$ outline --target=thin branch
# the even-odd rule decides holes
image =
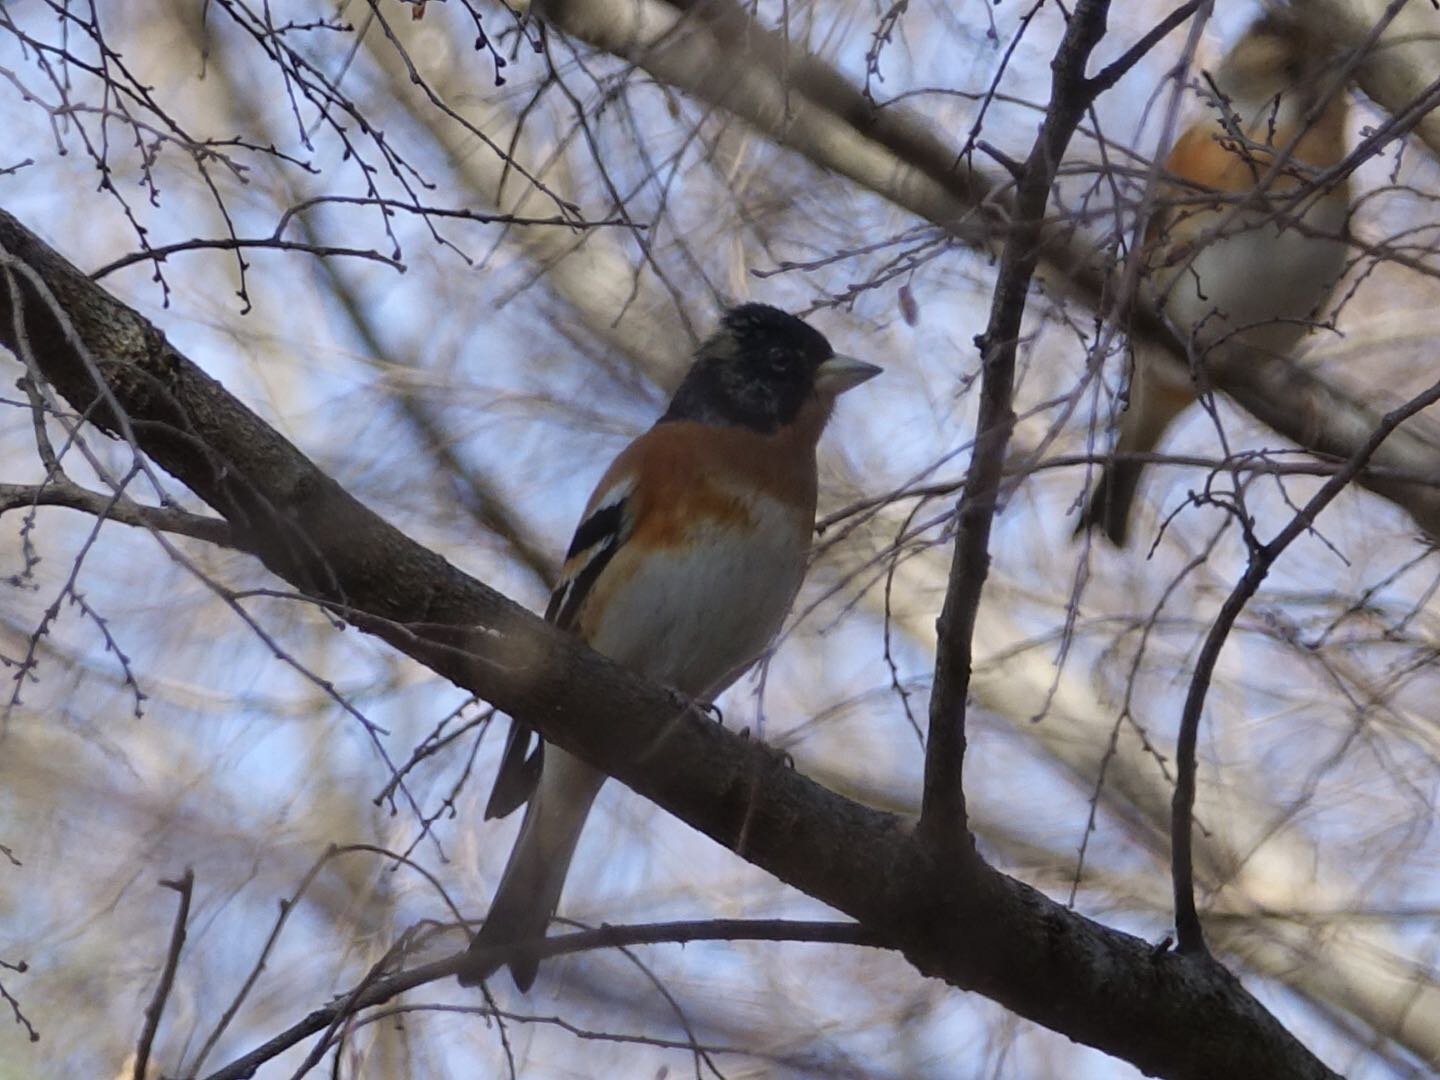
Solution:
[[[1017,187],[1015,214],[1003,251],[987,330],[975,340],[983,359],[977,432],[966,487],[956,509],[958,523],[946,596],[940,617],[919,833],[937,851],[953,854],[969,852],[962,773],[965,748],[966,701],[970,684],[975,621],[989,567],[989,540],[1010,439],[1014,425],[1013,396],[1016,353],[1027,296],[1041,253],[1045,209],[1064,151],[1099,89],[1084,76],[1089,56],[1104,35],[1109,4],[1103,0],[1081,0],[1074,10],[1052,66],[1054,77],[1049,108]]]
[[[0,514],[22,507],[53,506],[70,508],[126,525],[182,535],[226,547],[236,547],[231,526],[224,519],[196,514],[174,508],[146,506],[126,497],[117,497],[82,487],[65,477],[61,476],[44,484],[30,485],[0,483]]]
[[[1289,477],[1294,476],[1330,477],[1345,467],[1348,459],[1333,460],[1301,448],[1261,448],[1217,456],[1159,452],[1100,452],[1061,454],[1037,459],[1029,452],[1008,454],[1004,474],[1007,479],[1031,476],[1051,470],[1093,466],[1113,462],[1138,462],[1149,466],[1205,469],[1212,475]],[[856,525],[872,518],[875,512],[907,499],[928,500],[960,492],[967,482],[965,475],[926,483],[907,482],[875,495],[860,498],[817,519],[815,531],[821,537],[843,522],[847,528],[836,535],[837,539],[849,534]],[[1366,466],[1356,479],[1367,477],[1440,490],[1440,476],[1381,466]],[[1274,459],[1288,455],[1304,459],[1288,463]]]
[[[201,1046],[194,1061],[186,1069],[187,1076],[196,1074],[233,1020],[265,969],[268,960],[290,918],[322,870],[331,861],[348,849],[331,844],[314,862],[289,896],[279,901],[277,917],[245,980]]]
[[[162,263],[171,255],[192,250],[242,250],[255,248],[305,252],[322,257],[351,257],[380,262],[404,273],[405,265],[398,257],[373,250],[326,245],[315,240],[293,241],[280,238],[291,221],[318,206],[337,204],[375,206],[388,216],[398,211],[419,216],[513,226],[557,226],[574,231],[623,225],[628,228],[646,229],[649,225],[613,220],[589,221],[558,216],[533,217],[501,213],[486,213],[460,208],[449,208],[375,197],[326,195],[310,198],[286,210],[270,237],[193,239],[159,247],[151,247],[125,255],[93,271],[91,277],[96,281],[118,270],[140,262]]]
[[[280,239],[274,236],[249,238],[197,238],[130,253],[103,266],[93,272],[92,277],[98,280],[118,270],[140,262],[164,263],[171,255],[191,251],[207,250],[238,251],[253,249],[266,249],[278,251],[299,251],[322,257],[350,257],[379,262],[403,273],[406,267],[400,260],[374,250],[314,244]]]
[[[1106,66],[1090,80],[1091,89],[1095,96],[1110,89],[1137,63],[1173,30],[1192,16],[1201,6],[1212,2],[1212,0],[1189,0],[1174,10],[1145,34],[1120,57]]]
[[[607,217],[591,221],[584,217],[555,215],[548,217],[488,212],[484,210],[469,210],[461,206],[433,206],[397,199],[384,199],[378,196],[352,196],[348,194],[319,194],[288,208],[275,225],[275,236],[283,234],[291,218],[319,206],[377,206],[388,218],[396,212],[411,213],[419,217],[441,217],[458,222],[474,222],[478,225],[524,225],[553,226],[578,232],[588,229],[648,229],[649,225],[637,225],[619,217]]]
[[[134,1062],[133,1080],[146,1080],[148,1062],[165,1004],[172,988],[181,952],[185,942],[194,882],[194,869],[187,867],[180,881],[161,880],[161,886],[178,891],[179,901],[166,958],[160,981],[152,998],[145,1011],[145,1022],[137,1046]]]
[[[10,1005],[13,1016],[14,1022],[24,1028],[31,1043],[39,1042],[40,1034],[25,1015],[20,1006],[18,999],[11,994],[1,982],[0,985],[0,1000]],[[28,970],[28,965],[25,961],[14,962],[0,961],[0,967],[24,975]]]
[[[1238,616],[1288,545],[1312,526],[1318,514],[1360,473],[1370,458],[1393,431],[1407,419],[1440,400],[1440,381],[1424,392],[1385,415],[1365,443],[1341,470],[1336,472],[1269,543],[1253,547],[1246,570],[1225,601],[1200,650],[1184,704],[1177,744],[1177,777],[1172,806],[1172,881],[1174,894],[1177,947],[1181,952],[1205,953],[1206,947],[1194,897],[1192,834],[1196,779],[1196,747],[1202,711],[1219,654]]]
[[[367,984],[312,1012],[298,1023],[212,1074],[206,1080],[240,1080],[254,1075],[258,1067],[312,1035],[325,1031],[348,1016],[384,1003],[413,988],[453,976],[483,960],[485,966],[529,954],[541,959],[574,953],[647,944],[681,944],[700,941],[773,941],[845,944],[869,947],[883,947],[881,936],[857,924],[820,921],[719,919],[603,927],[545,938],[540,941],[499,946],[481,953],[459,952],[448,957],[404,971],[367,980]]]

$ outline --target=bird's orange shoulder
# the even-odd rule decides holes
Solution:
[[[1218,122],[1202,122],[1189,126],[1175,143],[1164,163],[1165,170],[1172,175],[1208,189],[1234,194],[1250,190],[1258,179],[1264,164],[1241,153],[1225,142],[1225,131]]]
[[[682,421],[659,424],[632,442],[613,462],[591,500],[592,507],[618,488],[626,490],[627,511],[633,524],[633,539],[647,545],[672,546],[681,543],[697,523],[726,527],[742,527],[753,522],[756,497],[766,497],[813,521],[816,492],[814,444],[787,431],[769,435],[736,428]]]
[[[1343,93],[1337,93],[1303,131],[1292,125],[1272,125],[1262,118],[1244,133],[1252,145],[1242,147],[1218,119],[1201,120],[1189,126],[1173,146],[1163,165],[1168,173],[1187,181],[1231,195],[1251,190],[1272,164],[1274,153],[1261,147],[1286,148],[1295,143],[1289,154],[1293,161],[1313,169],[1329,168],[1345,157],[1344,122],[1347,107]],[[1275,180],[1276,186],[1284,189],[1308,179],[1301,170],[1283,170]]]

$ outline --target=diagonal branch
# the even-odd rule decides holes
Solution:
[[[193,869],[187,867],[182,877],[175,881],[161,881],[161,885],[176,891],[180,897],[169,946],[160,981],[153,997],[145,1011],[145,1020],[134,1057],[133,1077],[137,1080],[144,1080],[149,1074],[147,1068],[164,1007],[172,988],[181,952],[185,943],[194,883]]]
[[[1019,1014],[1161,1076],[1198,1079],[1219,1075],[1333,1077],[1236,979],[1206,957],[1174,954],[1080,916],[976,859],[958,865],[935,857],[895,817],[844,798],[791,769],[763,746],[722,729],[677,695],[629,674],[429,551],[367,509],[173,347],[153,325],[106,292],[9,215],[0,213],[0,342],[45,376],[76,410],[110,433],[128,429],[141,450],[231,522],[235,544],[258,555],[272,571],[415,659],[517,717],[761,868],[855,919],[904,954],[919,971],[983,994]]]
[[[875,947],[882,944],[875,935],[852,923],[767,920],[718,919],[633,925],[611,925],[554,936],[530,944],[524,951],[541,959],[585,951],[648,944],[686,943],[700,941],[758,941],[813,942]],[[304,1018],[250,1052],[208,1075],[205,1080],[238,1080],[253,1076],[259,1067],[309,1037],[332,1029],[338,1022],[365,1009],[389,1002],[409,990],[454,976],[475,963],[473,956],[464,951],[417,967],[367,978],[355,989],[308,1013]],[[485,954],[508,958],[521,952],[517,945],[495,946]]]

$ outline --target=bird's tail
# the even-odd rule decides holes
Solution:
[[[1114,451],[1118,455],[1151,453],[1175,418],[1194,398],[1193,383],[1172,359],[1137,353],[1130,386],[1128,407],[1120,416]],[[1126,544],[1131,513],[1145,466],[1142,461],[1117,457],[1106,463],[1074,530],[1073,537],[1098,527],[1118,548]]]
[[[559,902],[568,869],[591,805],[606,776],[553,745],[547,745],[540,783],[531,797],[518,836],[485,921],[470,945],[470,954],[482,953],[492,947],[542,939]],[[507,961],[517,989],[527,991],[536,977],[539,960],[520,956]],[[501,965],[496,961],[463,970],[458,977],[463,986],[479,985]]]
[[[1143,469],[1142,463],[1131,460],[1113,460],[1104,465],[1071,537],[1079,537],[1082,533],[1099,528],[1116,547],[1124,547],[1128,537],[1129,519]]]

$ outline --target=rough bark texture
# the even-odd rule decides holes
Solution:
[[[293,446],[171,346],[154,326],[101,289],[9,215],[0,210],[0,341],[52,384],[75,409],[112,434],[127,425],[140,449],[230,521],[238,542],[296,588],[337,608],[347,619],[533,726],[752,862],[880,932],[922,972],[990,997],[1015,1012],[1159,1075],[1180,1078],[1333,1076],[1221,967],[1203,957],[1183,957],[1081,917],[978,861],[936,866],[899,819],[844,798],[796,773],[765,747],[727,732],[670,692],[632,677],[413,541],[351,497]]]

